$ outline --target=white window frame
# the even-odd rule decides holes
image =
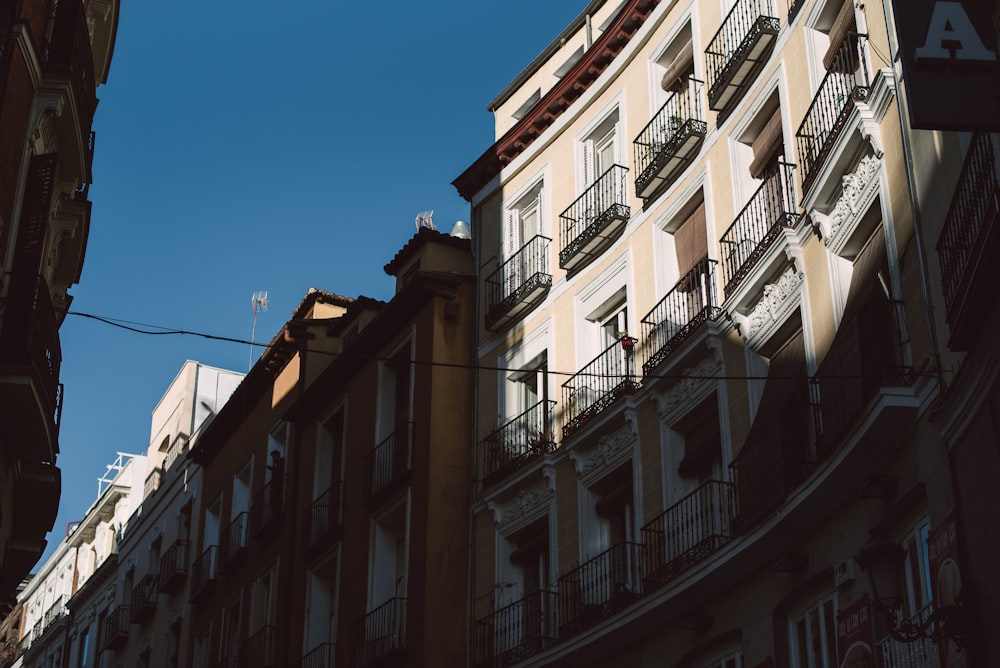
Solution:
[[[576,152],[578,186],[577,192],[581,194],[589,188],[610,166],[606,166],[599,172],[596,168],[596,157],[600,145],[605,145],[610,142],[613,153],[613,164],[625,164],[622,148],[622,138],[623,132],[622,119],[625,115],[622,96],[619,96],[600,113],[595,121],[590,124],[578,135]]]
[[[820,598],[799,611],[796,615],[789,617],[788,630],[789,638],[790,662],[791,668],[839,668],[836,664],[830,664],[826,659],[831,649],[836,662],[837,650],[837,616],[839,612],[837,592],[833,592]],[[811,614],[819,614],[819,625],[821,649],[821,665],[815,665],[810,662],[803,666],[798,662],[799,654],[798,624],[804,622],[807,645],[812,641],[812,630],[809,624]],[[830,622],[825,618],[828,613],[827,604],[831,604],[829,612],[833,617]],[[832,626],[832,635],[827,636]],[[807,663],[809,658],[807,654]]]

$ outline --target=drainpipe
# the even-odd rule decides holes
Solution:
[[[593,40],[592,37],[592,16],[588,13],[585,17],[585,51],[589,51],[592,45]]]

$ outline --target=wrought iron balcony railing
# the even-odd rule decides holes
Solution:
[[[796,133],[797,150],[802,173],[802,186],[803,194],[808,191],[829,155],[836,140],[841,133],[856,101],[862,101],[867,98],[870,87],[867,64],[865,59],[866,35],[849,34],[839,49]]]
[[[250,516],[250,523],[254,536],[259,535],[279,522],[283,514],[284,498],[284,476],[276,476],[264,485],[255,497],[251,505]]]
[[[772,0],[737,0],[706,49],[706,61],[709,87],[708,98],[710,110],[725,111],[749,86],[763,67],[780,30],[780,21],[776,16]]]
[[[887,636],[878,643],[876,653],[881,659],[879,665],[888,668],[940,668],[940,650],[934,639],[920,638],[913,642],[904,643]],[[927,606],[912,617],[911,621],[918,625],[924,622],[929,618],[933,611],[932,606]]]
[[[386,438],[369,451],[365,457],[365,462],[368,498],[373,499],[401,480],[409,473],[411,465],[412,435],[412,423],[407,423]]]
[[[370,612],[355,624],[354,657],[356,667],[366,666],[386,659],[405,650],[406,646],[406,598],[395,597],[390,599]]]
[[[493,484],[531,461],[555,450],[553,412],[556,402],[549,400],[539,402],[480,441],[480,453],[482,465],[482,478],[484,487]]]
[[[334,537],[341,527],[342,482],[335,482],[327,490],[314,500],[310,507],[305,510],[305,525],[307,533],[307,547],[312,548]]]
[[[991,232],[1000,219],[1000,192],[994,148],[989,134],[979,133],[974,135],[963,165],[942,231],[936,247],[940,262],[947,317],[953,340],[964,346],[970,337],[959,335],[962,316],[969,308],[977,311],[981,307],[972,288],[977,267],[982,268],[995,263],[986,251]],[[991,287],[994,281],[978,281]],[[980,329],[977,318],[973,329]]]
[[[208,592],[217,579],[217,557],[218,547],[212,544],[193,562],[191,569],[191,600],[196,601],[203,595]]]
[[[566,413],[566,420],[563,426],[563,438],[568,437],[610,406],[621,397],[633,392],[638,386],[634,370],[634,340],[625,335],[620,341],[616,341],[562,385],[562,404]]]
[[[302,657],[298,664],[298,668],[335,668],[336,652],[336,643],[322,643],[311,650]]]
[[[520,662],[543,651],[558,641],[557,613],[558,597],[557,592],[537,591],[499,609],[476,623],[476,668],[499,668]]]
[[[61,595],[49,608],[44,614],[41,628],[46,629],[51,626],[56,622],[64,618],[68,613],[66,606],[66,597]]]
[[[188,573],[189,541],[179,539],[172,544],[160,558],[159,567],[159,592],[168,593],[174,591],[179,584],[183,582]]]
[[[560,267],[568,271],[578,269],[605,250],[622,232],[630,216],[630,208],[627,204],[627,194],[626,181],[628,169],[620,165],[611,165],[582,195],[560,214]]]
[[[84,133],[89,133],[97,103],[96,92],[96,80],[85,8],[82,0],[65,0],[57,4],[52,21],[52,33],[45,46],[45,63],[47,67],[64,73],[69,76],[75,95],[79,126]]]
[[[549,259],[551,239],[537,234],[486,279],[487,312],[485,318],[486,329],[496,330],[514,320],[538,304],[552,284],[552,278],[549,266]]]
[[[778,237],[782,229],[793,227],[795,222],[796,200],[794,178],[795,165],[779,161],[776,168],[768,173],[761,184],[720,240],[723,268],[724,294],[728,297],[751,271]]]
[[[248,512],[242,512],[235,516],[227,527],[222,531],[219,553],[219,568],[224,569],[243,553],[247,546],[247,536]]]
[[[685,341],[702,325],[708,321],[722,317],[717,286],[717,264],[714,260],[704,259],[676,283],[663,299],[641,320],[644,352],[643,374],[649,376]]]
[[[644,552],[644,590],[648,591],[669,581],[708,557],[730,541],[733,536],[734,497],[732,484],[710,479],[648,523],[641,530]]]
[[[279,665],[276,659],[275,645],[276,641],[276,626],[267,625],[254,632],[244,643],[240,650],[240,666],[244,668],[275,668]]]
[[[636,169],[638,173],[635,179],[636,195],[644,199],[651,198],[672,184],[695,157],[707,132],[707,126],[702,108],[701,93],[703,82],[690,76],[686,90],[673,93],[633,142]]]
[[[104,649],[109,650],[113,650],[119,647],[128,640],[131,621],[131,617],[129,606],[123,605],[116,608],[110,612],[105,619],[103,632],[104,644]]]
[[[566,638],[580,632],[633,603],[642,595],[641,545],[637,543],[621,542],[560,577],[558,581],[559,599],[559,638]]]
[[[132,623],[140,623],[146,620],[155,610],[158,594],[158,574],[147,574],[135,584],[132,592],[131,601],[131,619]]]

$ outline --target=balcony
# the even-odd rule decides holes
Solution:
[[[707,128],[701,102],[702,81],[690,77],[686,91],[674,93],[654,116],[633,142],[636,169],[638,173],[635,180],[636,195],[646,201],[661,192],[674,182],[697,155],[707,132]]]
[[[560,214],[560,242],[561,248],[559,256],[560,267],[570,272],[579,269],[602,253],[620,236],[630,216],[630,209],[627,204],[626,189],[627,167],[614,165],[606,171],[572,204]]]
[[[661,301],[641,320],[644,352],[643,375],[649,376],[704,324],[711,320],[719,319],[723,314],[717,292],[717,262],[705,259],[680,279]]]
[[[335,668],[336,654],[336,647],[335,643],[323,643],[311,650],[301,658],[298,664],[298,668]]]
[[[489,435],[480,442],[480,456],[483,468],[481,473],[484,487],[490,486],[531,462],[555,450],[555,440],[552,432],[555,401],[548,400],[540,402]]]
[[[828,158],[837,139],[845,128],[849,116],[857,101],[867,100],[870,89],[867,64],[864,55],[868,36],[851,34],[840,47],[796,133],[796,141],[799,163],[802,169],[802,194],[808,192],[821,168]]]
[[[134,587],[131,598],[131,622],[139,625],[155,613],[158,594],[158,574],[147,574]]]
[[[160,558],[158,583],[160,593],[172,593],[183,582],[188,573],[188,559],[190,542],[186,540],[176,540]]]
[[[367,499],[372,502],[399,485],[409,476],[411,464],[412,423],[407,423],[370,450],[365,456],[365,471],[367,484]]]
[[[275,668],[279,665],[276,659],[275,645],[276,641],[276,627],[268,625],[261,628],[251,635],[245,642],[241,648],[239,665],[243,668]]]
[[[605,551],[559,578],[558,584],[559,598],[559,638],[566,638],[582,631],[630,605],[640,597],[642,572],[640,560],[642,546],[638,543],[622,542]]]
[[[889,668],[940,668],[940,650],[937,644],[932,639],[922,638],[910,643],[904,643],[887,636],[877,644],[876,654],[881,657],[880,665]],[[911,621],[918,624],[926,620],[933,611],[930,605],[915,614]]]
[[[643,527],[641,533],[644,549],[644,588],[647,592],[668,582],[707,558],[729,542],[733,536],[732,520],[734,515],[733,488],[730,483],[714,480],[709,480],[676,503]]]
[[[389,660],[405,651],[406,645],[406,599],[397,597],[390,599],[370,612],[355,624],[354,661],[356,667],[366,666]]]
[[[225,570],[245,552],[247,545],[248,512],[242,512],[233,518],[231,522],[222,532],[219,553],[219,570]]]
[[[341,514],[342,482],[336,482],[315,500],[305,511],[306,542],[308,549],[312,549],[329,541],[335,540],[339,535],[341,528]]]
[[[942,232],[936,247],[940,261],[947,320],[950,332],[949,346],[956,350],[968,350],[981,332],[983,322],[979,316],[984,306],[993,303],[1000,265],[995,260],[1000,254],[1000,187],[998,181],[994,147],[988,134],[981,133],[974,136],[959,177]]]
[[[214,545],[208,547],[193,563],[191,569],[191,602],[197,602],[207,595],[215,585],[217,578],[217,557],[218,547]]]
[[[793,228],[796,220],[796,201],[794,181],[794,164],[779,162],[777,168],[768,174],[720,240],[723,267],[724,294],[728,298],[756,266],[779,237],[782,230]]]
[[[486,279],[486,289],[487,309],[484,326],[491,331],[497,331],[519,318],[539,304],[553,283],[549,265],[549,254],[551,239],[537,234]]]
[[[558,600],[557,593],[548,591],[537,591],[497,610],[490,615],[478,621],[476,625],[476,668],[499,668],[523,661],[543,651],[558,642],[556,611]]]
[[[737,0],[706,50],[706,62],[708,73],[709,89],[708,94],[709,108],[716,111],[725,111],[741,97],[763,68],[777,38],[781,22],[776,18],[772,0]]]
[[[10,380],[0,383],[0,403],[5,409],[5,414],[19,417],[15,428],[11,433],[11,445],[19,457],[28,461],[53,461],[61,411],[62,388],[59,382],[61,351],[56,315],[45,279],[39,276],[14,275],[11,279],[5,313],[0,321],[0,375]]]
[[[258,537],[279,523],[283,514],[284,478],[280,476],[271,478],[255,497],[251,505],[250,516],[250,523],[254,536]]]
[[[81,132],[89,134],[97,104],[96,91],[96,79],[84,3],[80,0],[72,0],[58,3],[53,17],[52,33],[45,46],[45,65],[48,70],[68,78],[73,88],[73,104]]]
[[[131,623],[131,618],[129,606],[119,606],[110,612],[105,619],[103,636],[104,640],[104,645],[103,649],[113,651],[127,642]]]
[[[566,412],[566,421],[563,426],[563,439],[567,438],[612,405],[620,398],[634,392],[639,386],[634,375],[633,362],[635,341],[626,335],[620,341],[616,341],[562,385],[562,403]]]
[[[146,499],[152,496],[160,487],[162,483],[164,475],[164,470],[160,468],[154,468],[150,474],[146,477],[144,485],[143,498]]]

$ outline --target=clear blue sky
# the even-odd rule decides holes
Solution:
[[[271,309],[259,316],[256,339],[266,341],[284,323],[310,286],[346,295],[390,299],[393,285],[381,268],[413,233],[416,212],[434,208],[437,227],[447,232],[456,219],[468,220],[469,208],[449,184],[493,142],[493,117],[484,107],[585,8],[586,0],[507,0],[497,3],[447,1],[370,3],[306,0],[284,7],[258,0],[169,1],[123,0],[109,83],[99,88],[91,231],[81,283],[73,288],[72,310],[137,322],[246,339],[251,335],[251,293],[268,290]],[[45,557],[60,540],[69,521],[81,518],[96,497],[98,477],[118,451],[142,453],[148,444],[151,410],[186,359],[246,372],[250,354],[245,346],[182,336],[142,336],[70,314],[61,328],[65,398],[60,435],[63,496]]]

